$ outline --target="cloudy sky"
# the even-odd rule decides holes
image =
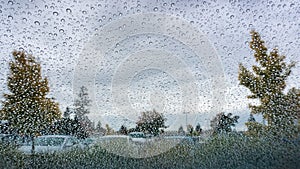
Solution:
[[[108,123],[116,129],[122,124],[132,125],[141,111],[155,109],[166,114],[171,129],[176,129],[187,122],[194,125],[199,122],[207,129],[210,119],[219,111],[230,112],[242,116],[238,128],[244,128],[243,123],[247,118],[249,113],[247,106],[250,101],[245,98],[248,93],[247,89],[238,85],[238,64],[242,63],[248,68],[255,63],[252,52],[249,48],[250,30],[254,29],[260,33],[269,48],[278,47],[280,53],[287,56],[286,61],[300,61],[300,19],[300,5],[298,1],[180,1],[98,1],[94,0],[80,1],[43,1],[39,0],[25,1],[0,1],[0,87],[1,93],[7,92],[6,81],[8,71],[8,63],[11,59],[12,49],[25,50],[37,57],[42,66],[43,73],[49,80],[51,92],[48,97],[54,97],[60,105],[62,112],[68,106],[72,106],[75,93],[81,85],[87,86],[93,101],[90,117],[93,121],[101,120],[103,124]],[[300,65],[298,64],[293,71],[291,76],[288,80],[288,88],[293,87],[300,88],[299,80]],[[183,112],[189,112],[187,119]]]

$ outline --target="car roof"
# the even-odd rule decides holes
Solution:
[[[124,138],[129,136],[123,135],[106,135],[101,138]]]
[[[128,133],[131,134],[145,134],[142,132],[130,132],[132,133]]]
[[[57,137],[58,138],[76,138],[74,136],[66,135],[41,135],[43,136],[38,136],[38,138],[42,138],[40,137],[47,138],[51,138],[49,137],[53,138]]]

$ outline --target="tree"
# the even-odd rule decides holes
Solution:
[[[247,122],[245,124],[248,128],[248,130],[246,132],[247,135],[252,136],[258,136],[262,135],[262,131],[263,125],[257,122],[256,121],[252,113],[251,112]]]
[[[128,132],[127,128],[123,125],[122,125],[119,130],[119,133],[123,135],[127,135],[128,133]]]
[[[74,112],[76,117],[80,123],[80,124],[83,129],[87,133],[87,137],[93,130],[93,124],[86,115],[90,113],[89,107],[91,106],[91,101],[89,98],[87,88],[84,86],[82,86],[79,91],[77,99],[75,99],[74,107],[75,106]]]
[[[184,128],[183,130],[183,126],[180,126],[178,130],[178,134],[180,135],[184,135],[185,133]]]
[[[75,99],[75,103],[74,104],[75,108],[75,112],[76,116],[80,119],[84,117],[86,115],[90,113],[89,107],[91,106],[91,100],[89,99],[88,92],[87,88],[85,86],[81,86],[83,87],[80,87],[80,91],[79,91],[77,99]]]
[[[200,135],[202,133],[202,129],[200,124],[199,123],[196,125],[195,132],[196,130],[196,135]]]
[[[96,128],[96,132],[97,130],[98,132],[102,130],[102,124],[100,120],[97,122]]]
[[[106,131],[105,135],[110,135],[114,133],[114,130],[108,125],[110,124],[107,124],[105,125]]]
[[[248,119],[248,122],[256,122],[256,121],[252,113],[250,113],[250,115]]]
[[[23,52],[19,51],[13,51],[13,61],[9,63],[10,71],[7,82],[8,88],[10,92],[9,94],[4,94],[4,99],[2,109],[0,113],[2,118],[9,121],[10,126],[15,133],[21,134],[33,137],[38,134],[42,131],[47,129],[52,123],[60,118],[61,114],[58,103],[54,102],[52,98],[47,98],[46,96],[49,92],[48,82],[47,78],[42,78],[41,68],[40,64],[36,62],[34,57]]]
[[[262,128],[263,129],[275,135],[283,135],[290,136],[294,135],[297,130],[296,126],[294,123],[300,108],[300,96],[295,88],[290,89],[285,95],[284,90],[286,86],[286,81],[291,72],[291,70],[295,65],[295,61],[288,64],[284,61],[285,56],[280,55],[277,48],[274,49],[269,53],[263,41],[258,33],[254,31],[251,32],[252,40],[250,43],[250,47],[254,52],[254,56],[258,65],[253,66],[251,71],[247,70],[241,63],[239,67],[239,78],[240,84],[248,88],[252,94],[247,98],[252,99],[257,99],[260,101],[260,105],[249,105],[252,114],[262,114],[263,118],[267,121],[267,126]],[[249,128],[253,123],[248,123],[247,126]]]
[[[193,126],[190,124],[188,125],[187,126],[187,132],[189,136],[193,136],[194,130]]]
[[[102,126],[102,124],[100,120],[97,122],[97,124],[95,130],[98,134],[105,134],[106,132],[106,131]]]
[[[70,116],[70,114],[74,113],[69,109],[71,108],[67,107],[65,112],[63,114],[64,119],[65,118],[69,118]]]
[[[226,116],[224,112],[222,112],[218,114],[211,120],[211,125],[214,134],[223,133],[231,132],[232,130],[231,126],[232,127],[235,126],[235,123],[238,123],[239,116],[235,116],[231,117],[233,115],[230,113],[229,112]]]
[[[147,133],[152,134],[155,136],[157,136],[159,133],[161,128],[167,128],[167,126],[165,126],[165,123],[166,119],[162,113],[158,113],[157,111],[153,110],[154,111],[150,111],[142,112],[140,117],[139,118],[138,122],[136,123],[137,125],[138,130]]]
[[[61,119],[54,122],[52,126],[48,129],[45,134],[56,134],[71,135],[75,136],[78,138],[83,139],[89,136],[86,130],[82,127],[80,122],[79,122],[77,117],[76,117],[73,119],[72,119],[68,116],[72,113],[68,107],[67,107],[65,112],[63,113],[65,117],[64,117]]]

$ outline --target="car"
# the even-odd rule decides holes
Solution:
[[[21,145],[28,141],[30,138],[27,137],[14,134],[0,134],[0,143],[6,145],[20,146]]]
[[[129,141],[131,141],[137,143],[145,143],[146,141],[146,137],[144,133],[142,132],[133,132],[129,133]]]
[[[89,137],[81,140],[80,140],[82,145],[85,147],[92,147],[94,144],[95,146],[95,144],[97,140],[98,139],[94,138]]]
[[[11,140],[15,140],[11,138],[13,138],[13,135],[11,134],[0,134],[0,143],[2,144],[6,144],[4,145],[9,144],[13,141]]]
[[[188,136],[166,136],[162,138],[165,140],[172,140],[176,142],[181,145],[193,145],[194,143],[194,141],[192,137]]]
[[[35,138],[34,143],[35,148],[34,153],[51,153],[64,151],[69,150],[73,148],[83,148],[83,146],[76,137],[67,135],[44,135],[42,136],[37,136],[39,137]],[[26,144],[19,147],[18,150],[26,154],[31,154],[32,152],[32,143],[28,143],[30,144]]]

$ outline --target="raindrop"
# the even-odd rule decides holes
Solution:
[[[13,16],[9,15],[8,18],[9,20],[13,20]]]
[[[158,8],[156,7],[152,10],[154,11],[158,11]]]
[[[58,12],[53,12],[54,17],[55,16],[58,16]]]
[[[40,22],[39,21],[35,21],[34,24],[36,25],[40,25]]]
[[[67,8],[66,11],[68,13],[72,13],[72,10],[69,8]]]
[[[15,3],[12,1],[8,1],[9,6],[10,5],[13,5]]]

